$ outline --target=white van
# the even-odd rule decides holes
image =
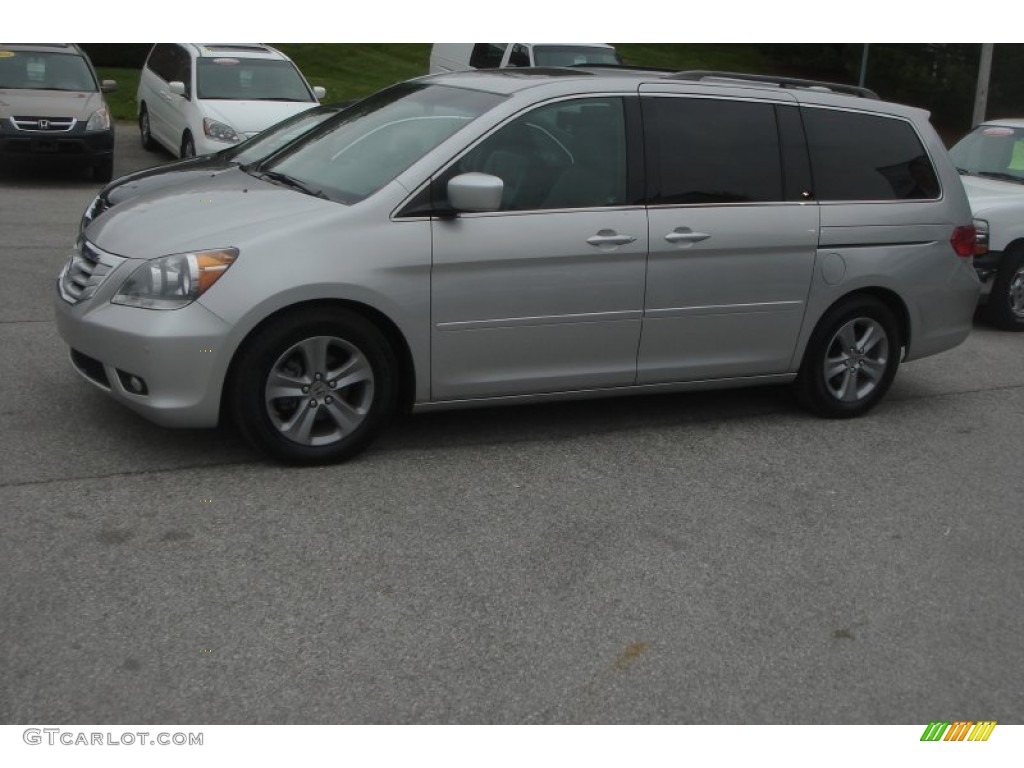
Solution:
[[[489,69],[509,67],[558,67],[582,65],[619,65],[621,61],[612,45],[604,43],[581,44],[559,43],[518,43],[514,44],[500,43],[447,43],[433,45],[430,58],[430,74],[477,69]]]

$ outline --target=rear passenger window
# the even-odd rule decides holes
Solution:
[[[501,61],[505,50],[508,44],[482,44],[475,44],[470,57],[470,66],[477,69],[487,69],[500,67]]]
[[[174,56],[173,51],[175,47],[173,44],[156,44],[153,49],[149,57],[148,64],[149,69],[163,79],[168,82],[174,79]]]
[[[820,201],[857,201],[932,199],[939,198],[940,189],[934,168],[912,126],[905,120],[822,108],[804,108],[803,115],[810,152],[815,198]]]
[[[643,114],[648,143],[649,204],[700,204],[770,202],[784,200],[778,130],[773,104],[684,97],[648,97],[643,100]]]

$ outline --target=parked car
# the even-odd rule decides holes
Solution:
[[[974,263],[983,284],[983,312],[986,319],[995,326],[1009,331],[1024,331],[1024,118],[986,121],[959,141],[950,151],[953,160],[959,171],[976,219],[978,241]]]
[[[510,67],[558,67],[588,65],[617,65],[622,63],[611,44],[547,43],[540,44],[530,43],[478,43],[433,44],[430,57],[430,74],[476,69],[490,69]]]
[[[800,402],[813,413],[840,419],[864,414],[884,397],[900,364],[952,348],[968,337],[980,285],[971,263],[975,238],[970,206],[949,155],[920,109],[881,102],[862,89],[742,75],[565,69],[556,73],[466,72],[420,78],[377,93],[269,158],[123,202],[91,224],[58,280],[57,326],[79,374],[122,403],[162,425],[205,428],[231,418],[254,445],[286,463],[339,461],[365,448],[391,413],[550,399],[792,382]]]
[[[322,87],[311,88],[292,61],[278,50],[262,44],[217,44],[169,43],[153,45],[141,73],[137,96],[139,129],[143,146],[149,150],[160,144],[180,158],[209,154],[251,137],[280,121],[317,105],[326,92]]]
[[[112,178],[114,137],[109,109],[102,94],[116,90],[116,81],[109,80],[100,81],[87,55],[75,44],[0,44],[0,162],[6,164],[13,160],[48,161],[91,168],[95,180],[106,182]]]
[[[347,101],[312,108],[269,128],[253,137],[214,154],[181,159],[167,164],[139,171],[120,178],[104,187],[85,210],[80,225],[81,232],[96,218],[114,206],[129,199],[241,165],[257,162],[279,150],[292,141],[317,127],[354,102]]]

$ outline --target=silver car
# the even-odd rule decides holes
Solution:
[[[868,91],[813,82],[709,72],[665,73],[592,68],[459,73],[431,76],[393,86],[348,109],[271,158],[133,197],[87,226],[58,282],[56,318],[77,372],[118,400],[163,426],[211,427],[230,417],[252,443],[283,462],[318,463],[342,460],[365,448],[393,412],[563,398],[792,382],[800,403],[816,414],[839,418],[863,415],[885,395],[900,363],[940,352],[961,343],[969,333],[980,284],[971,265],[974,242],[971,211],[956,171],[922,110],[881,102]]]

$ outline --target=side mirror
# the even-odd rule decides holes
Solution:
[[[109,93],[113,92],[117,90],[117,82],[114,80],[103,80],[101,83],[101,91],[105,93]]]
[[[319,100],[325,97],[327,92],[325,87],[321,86],[314,86],[313,89],[314,96]]]
[[[454,177],[448,182],[447,189],[449,202],[455,211],[470,212],[491,212],[500,210],[504,188],[504,182],[498,177],[484,173],[470,172]]]
[[[180,81],[171,81],[168,85],[169,91],[173,94],[181,96],[186,96],[186,89],[184,83]]]

